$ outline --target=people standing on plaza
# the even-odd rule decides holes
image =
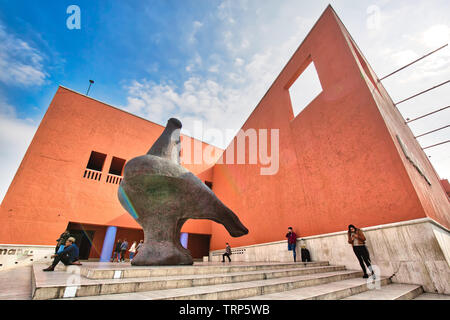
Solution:
[[[354,225],[348,225],[348,244],[352,244],[353,250],[359,262],[364,274],[362,278],[368,278],[368,276],[365,265],[367,265],[367,267],[372,273],[372,275],[375,279],[375,275],[371,265],[370,256],[367,248],[365,244],[366,239],[361,229],[356,228]]]
[[[121,245],[120,247],[121,255],[120,253],[121,257],[120,258],[121,262],[124,262],[125,260],[126,252],[128,248],[128,244],[127,239],[124,239],[124,240]]]
[[[79,256],[79,250],[75,243],[75,238],[71,237],[69,237],[65,243],[65,249],[58,254],[51,255],[53,256],[50,257],[54,258],[52,265],[45,269],[42,270],[45,271],[54,271],[55,268],[58,263],[61,262],[65,265],[80,265],[82,264],[78,262]]]
[[[225,262],[225,257],[227,257],[230,263],[231,261],[230,255],[232,254],[231,248],[229,244],[230,243],[226,243],[226,249],[225,247],[226,252],[222,255],[222,262]]]
[[[286,237],[288,241],[288,250],[291,251],[292,249],[293,253],[294,262],[296,262],[296,246],[297,236],[295,232],[294,233],[292,227],[288,227],[288,232],[286,235]]]
[[[121,240],[122,239],[118,239],[116,243],[116,245],[114,249],[113,256],[111,262],[115,262],[114,261],[117,256],[117,262],[121,261],[120,260],[121,246],[122,243]]]
[[[136,253],[136,249],[137,243],[135,240],[129,250],[129,254],[130,260],[131,262],[133,258],[135,253]]]
[[[55,248],[55,254],[58,254],[58,251],[60,251],[60,249],[63,249],[67,240],[70,236],[70,232],[67,230],[65,230],[56,241],[57,241],[57,244]]]

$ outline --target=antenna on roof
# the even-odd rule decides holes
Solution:
[[[90,83],[87,91],[86,96],[88,95],[90,90],[91,86],[94,82],[93,80],[89,80],[89,84]]]

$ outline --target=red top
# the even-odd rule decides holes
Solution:
[[[290,232],[292,233],[287,233],[286,236],[288,239],[288,243],[290,244],[294,244],[296,243],[297,235],[296,236],[295,232]]]

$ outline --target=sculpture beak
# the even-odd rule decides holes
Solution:
[[[214,216],[212,216],[208,219],[214,220],[214,221],[222,224],[226,229],[232,237],[239,237],[248,234],[248,230],[234,213],[234,212],[224,205],[225,204],[220,203],[220,208],[214,212],[218,213]]]

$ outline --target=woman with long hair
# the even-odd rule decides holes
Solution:
[[[353,250],[359,262],[364,273],[363,278],[368,278],[368,276],[365,265],[367,265],[367,267],[372,273],[372,277],[376,278],[371,265],[370,256],[367,248],[365,244],[366,239],[361,229],[356,228],[354,225],[348,225],[348,244],[352,244]]]

